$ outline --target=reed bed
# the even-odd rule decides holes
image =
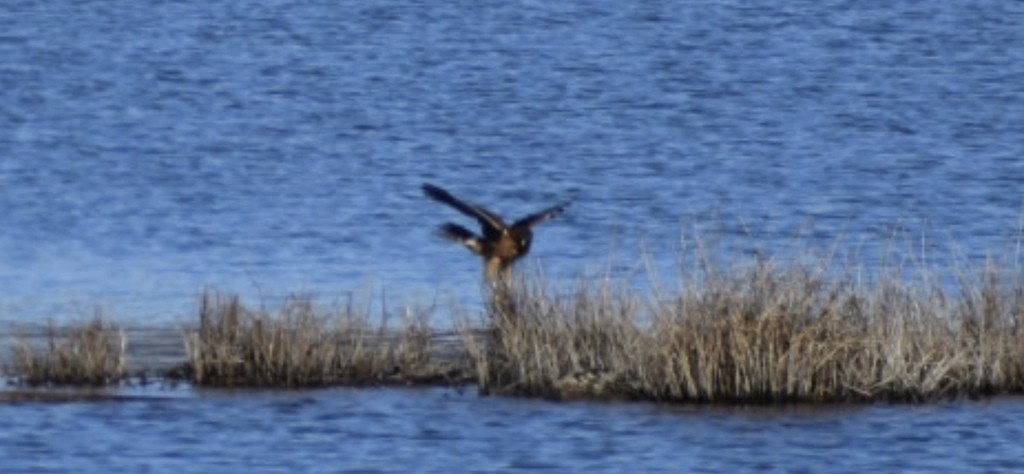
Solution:
[[[913,279],[903,267],[870,278],[827,262],[797,263],[757,258],[724,268],[701,260],[673,290],[637,292],[613,278],[580,279],[568,288],[554,289],[542,278],[528,274],[494,288],[483,321],[463,324],[457,337],[437,333],[428,323],[429,310],[404,309],[397,318],[384,307],[372,318],[371,304],[358,305],[351,301],[324,311],[306,297],[289,298],[275,311],[245,306],[236,295],[203,294],[196,327],[185,332],[185,362],[172,372],[199,386],[300,388],[335,385],[426,384],[477,384],[481,392],[562,399],[583,398],[645,400],[675,403],[748,403],[914,401],[1024,393],[1024,275],[1018,266],[991,263],[938,278],[920,270]],[[125,331],[98,318],[63,330],[50,326],[44,337],[13,341],[11,371],[15,381],[31,385],[104,385],[125,379]]]
[[[14,341],[12,348],[12,363],[9,372],[14,382],[34,386],[54,385],[83,386],[98,386],[118,383],[126,377],[126,339],[123,331],[117,326],[98,317],[90,321],[60,330],[52,324],[47,327],[44,347],[37,347],[26,337],[21,337]]]
[[[961,273],[954,294],[930,278],[909,284],[894,271],[865,284],[850,272],[838,272],[827,264],[783,265],[761,259],[748,268],[724,271],[707,268],[673,294],[642,296],[609,279],[578,283],[572,291],[554,292],[536,278],[519,279],[495,294],[489,313],[490,332],[485,337],[467,332],[463,340],[476,363],[480,391],[554,398],[593,398],[636,399],[670,402],[743,403],[913,401],[1024,392],[1024,284],[1017,273],[993,265]]]
[[[184,369],[185,376],[199,386],[238,387],[275,387],[290,388],[335,385],[358,385],[396,383],[413,383],[445,377],[449,368],[432,362],[431,353],[434,342],[433,333],[423,314],[408,311],[395,331],[388,327],[386,312],[377,323],[372,321],[368,310],[357,308],[352,303],[333,311],[317,311],[309,298],[291,298],[275,313],[247,308],[236,296],[207,294],[202,297],[198,327],[187,333],[185,342],[188,361]]]

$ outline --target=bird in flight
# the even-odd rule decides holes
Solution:
[[[513,262],[524,256],[529,252],[533,236],[532,227],[561,213],[569,205],[567,201],[521,218],[509,225],[498,215],[482,207],[459,199],[440,187],[429,184],[423,184],[422,188],[427,197],[448,205],[468,216],[475,218],[481,226],[481,235],[476,234],[462,226],[450,222],[442,225],[439,230],[444,238],[464,244],[470,250],[484,259],[485,267],[485,277],[492,283],[506,277]]]

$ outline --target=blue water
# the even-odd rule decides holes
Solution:
[[[885,252],[939,266],[1016,251],[1024,213],[1024,3],[1003,1],[513,2],[138,1],[8,1],[0,10],[0,320],[4,325],[87,316],[98,310],[124,324],[174,324],[192,319],[201,290],[211,287],[269,300],[293,292],[308,292],[329,303],[354,292],[383,295],[390,305],[431,304],[443,326],[450,306],[478,303],[480,264],[463,249],[435,237],[434,225],[463,217],[422,197],[418,186],[427,180],[508,215],[521,215],[572,198],[571,210],[539,228],[531,255],[521,264],[558,281],[611,268],[624,278],[672,275],[681,241],[705,238],[738,253],[840,248],[875,266]],[[27,431],[6,430],[0,448],[25,471],[103,471],[109,463],[133,470],[237,471],[250,455],[268,470],[332,470],[332,459],[392,460],[397,467],[442,471],[445,436],[457,436],[468,452],[467,472],[548,467],[553,470],[755,470],[833,470],[1019,470],[1024,453],[1009,440],[1018,403],[956,405],[924,412],[902,408],[760,418],[729,412],[666,413],[652,408],[583,405],[563,406],[387,392],[382,396],[408,409],[381,415],[399,431],[375,438],[358,430],[316,431],[321,414],[342,428],[371,391],[307,395],[240,396],[119,404],[4,407]],[[245,424],[219,412],[237,404]],[[282,403],[297,413],[264,419]],[[143,423],[149,415],[175,419],[167,425]],[[176,463],[167,459],[198,451],[206,453]],[[58,429],[75,419],[84,431]],[[437,419],[436,404],[455,413]],[[1005,421],[974,425],[989,416]]]
[[[8,2],[0,18],[0,268],[0,308],[5,319],[87,313],[98,307],[120,319],[171,320],[192,314],[197,293],[208,286],[264,298],[303,290],[331,299],[351,291],[385,292],[399,301],[478,299],[479,261],[432,234],[435,224],[462,216],[423,198],[417,186],[428,180],[509,215],[522,215],[564,199],[576,200],[568,214],[541,227],[528,265],[559,278],[607,266],[611,253],[625,269],[641,266],[641,253],[670,264],[678,258],[680,237],[696,232],[736,238],[729,245],[773,253],[792,244],[860,249],[889,245],[903,230],[939,259],[952,241],[969,258],[1000,252],[1020,234],[1024,165],[1024,9],[1016,2],[902,2],[898,5],[836,2],[711,2],[683,7],[653,2],[583,2],[562,6],[501,2],[433,5],[410,2],[336,4],[263,0],[247,2]]]
[[[127,402],[0,405],[5,425],[0,434],[0,452],[5,473],[95,472],[249,473],[254,472],[533,472],[1019,472],[1024,469],[1021,443],[1024,402],[1015,399],[918,407],[882,406],[821,409],[795,408],[668,408],[642,404],[567,404],[480,397],[440,390],[331,390],[303,393],[225,393],[171,394]]]

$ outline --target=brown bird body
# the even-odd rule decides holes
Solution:
[[[481,226],[481,235],[477,235],[464,227],[453,223],[447,223],[441,226],[440,232],[443,237],[463,244],[476,254],[482,257],[485,263],[485,275],[489,281],[493,282],[506,276],[513,262],[524,256],[529,252],[533,236],[532,227],[561,213],[570,203],[565,202],[526,216],[508,226],[501,217],[485,208],[459,199],[440,187],[424,183],[422,189],[427,196],[437,201],[448,205],[468,216],[475,218]]]

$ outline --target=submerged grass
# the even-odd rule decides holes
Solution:
[[[408,312],[399,327],[394,330],[388,327],[386,313],[377,324],[372,321],[368,312],[351,305],[331,312],[317,311],[309,298],[291,298],[275,314],[245,307],[236,296],[205,294],[202,300],[198,327],[186,335],[187,362],[184,372],[196,385],[230,387],[302,387],[396,383],[408,383],[445,378],[450,368],[436,364],[430,359],[435,337],[424,315]]]
[[[921,284],[909,284],[895,274],[864,284],[848,272],[838,274],[828,264],[783,266],[761,259],[748,268],[725,271],[702,267],[702,276],[667,297],[641,296],[606,279],[595,284],[582,282],[567,295],[555,294],[537,279],[520,279],[496,294],[489,313],[490,332],[485,338],[467,332],[464,341],[475,361],[481,391],[555,398],[608,398],[682,402],[762,403],[801,402],[908,401],[1024,392],[1024,284],[1017,273],[990,265],[975,272],[962,272],[958,295],[951,295],[939,284],[924,278]]]
[[[9,370],[15,382],[32,386],[51,385],[95,386],[117,383],[125,377],[126,339],[121,328],[98,317],[88,322],[60,330],[52,324],[47,327],[45,338],[45,347],[37,347],[26,337],[17,338],[12,347],[12,365]]]

